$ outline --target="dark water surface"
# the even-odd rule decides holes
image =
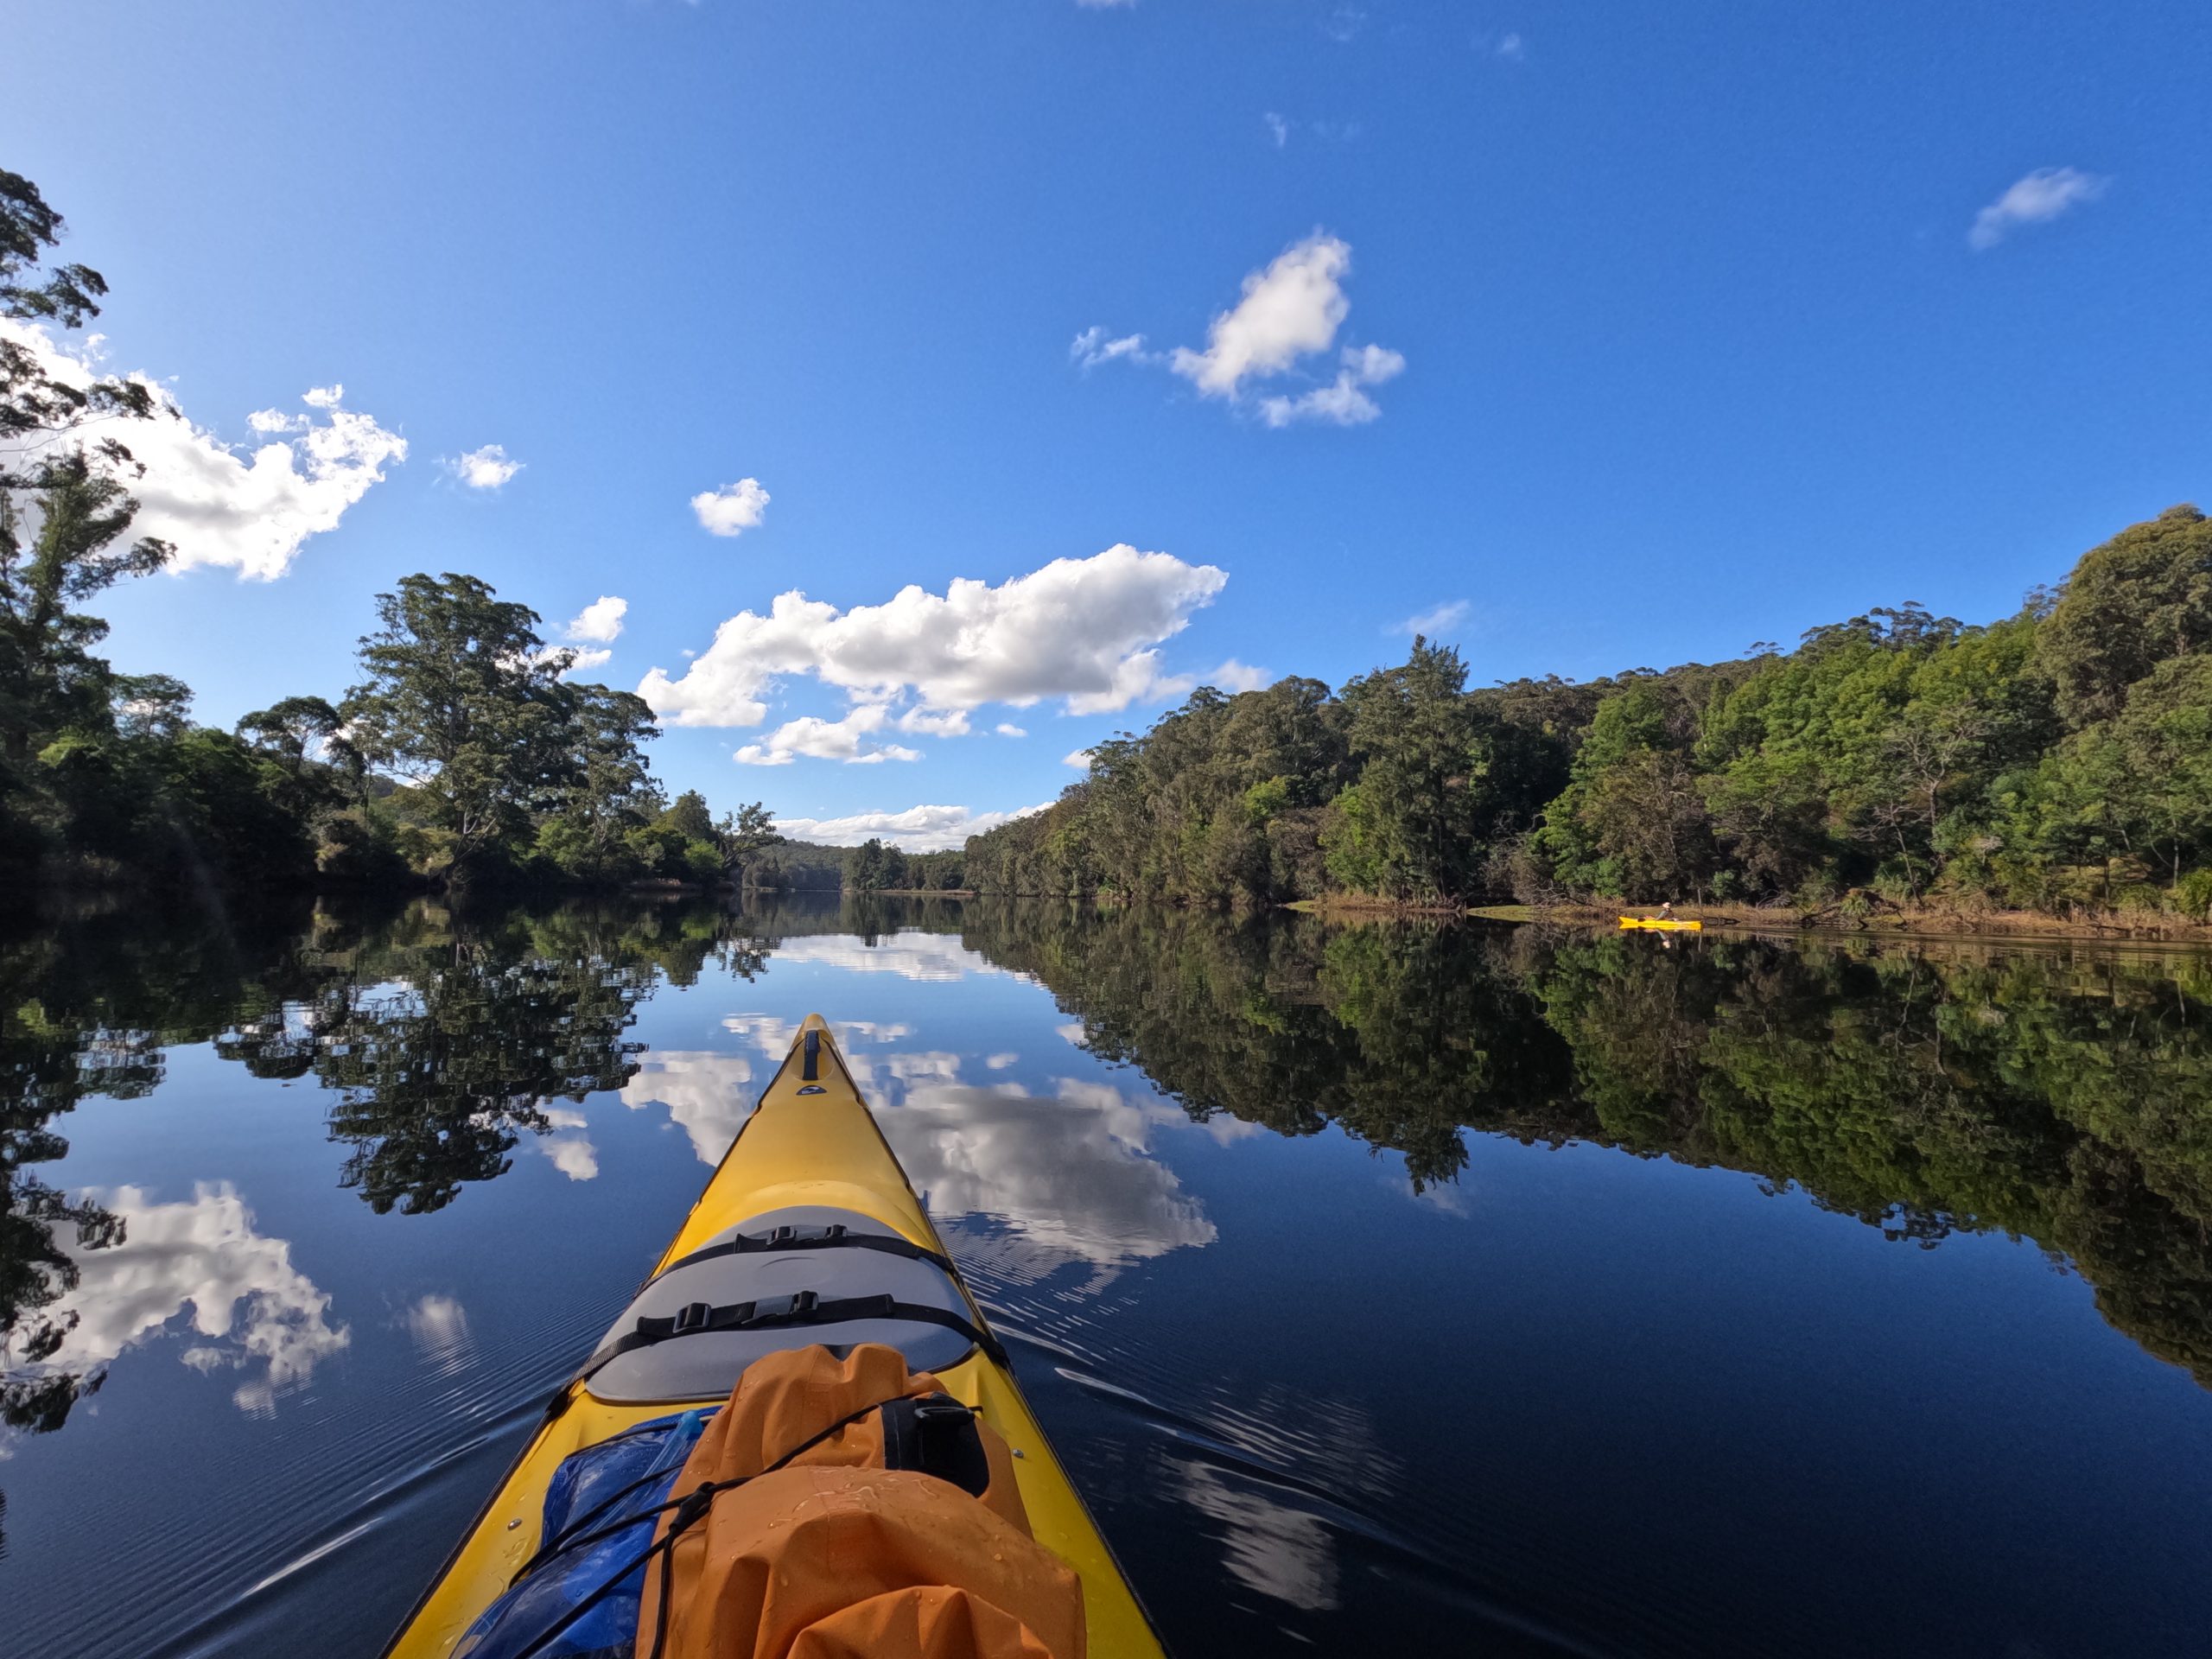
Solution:
[[[0,1313],[9,1319],[0,1452],[0,1650],[10,1656],[374,1655],[496,1480],[536,1414],[664,1246],[806,1012],[831,1018],[893,1142],[1011,1348],[1034,1406],[1177,1652],[2114,1655],[2207,1651],[2212,1638],[2212,969],[2203,957],[2026,947],[1821,944],[1321,924],[970,903],[299,914],[218,929],[118,912],[0,938]]]

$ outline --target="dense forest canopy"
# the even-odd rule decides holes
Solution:
[[[1477,898],[1733,900],[1853,909],[1885,903],[2177,913],[2202,922],[2212,902],[2212,522],[2181,505],[2091,550],[2056,589],[2035,591],[2015,617],[1974,626],[1907,603],[1808,631],[1796,649],[1576,684],[1550,677],[1471,689],[1456,651],[1418,639],[1406,664],[1355,678],[1338,692],[1300,677],[1230,697],[1207,687],[1150,728],[1096,747],[1087,777],[1049,808],[970,840],[963,865],[969,886],[994,893],[1112,894],[1240,906],[1349,894],[1409,904],[1456,904]]]

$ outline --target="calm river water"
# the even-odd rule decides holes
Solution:
[[[535,1415],[664,1245],[809,1010],[834,1020],[887,1132],[1009,1345],[1036,1409],[1177,1653],[2121,1655],[2206,1651],[2212,1618],[2212,962],[2190,955],[1923,943],[1909,946],[1320,924],[969,902],[311,913],[188,925],[123,910],[0,940],[0,1315],[9,1320],[0,1443],[0,1649],[12,1656],[374,1655],[495,1481]]]

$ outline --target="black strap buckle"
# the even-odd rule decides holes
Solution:
[[[758,1236],[759,1248],[777,1249],[841,1241],[849,1230],[844,1224],[780,1224]]]
[[[751,1309],[742,1323],[747,1325],[804,1316],[812,1312],[820,1300],[817,1293],[810,1290],[783,1295],[758,1299],[751,1306]]]
[[[694,1301],[679,1309],[675,1317],[671,1334],[682,1335],[707,1328],[711,1320],[714,1310],[711,1305],[703,1301]]]

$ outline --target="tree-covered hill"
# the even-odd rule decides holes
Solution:
[[[2212,903],[2212,522],[2183,505],[2120,532],[2009,619],[1973,626],[1908,603],[1809,630],[1795,650],[1575,683],[1548,677],[1471,689],[1457,652],[1418,639],[1407,663],[1355,678],[1338,691],[1301,677],[1232,697],[1206,687],[1147,731],[1097,746],[1088,775],[1049,809],[970,840],[964,864],[969,886],[995,893],[1092,893],[1248,906],[1345,893],[1418,906],[1491,897],[1783,902],[1815,909],[1838,900],[2014,906],[2055,912],[2137,910],[2204,919]]]

